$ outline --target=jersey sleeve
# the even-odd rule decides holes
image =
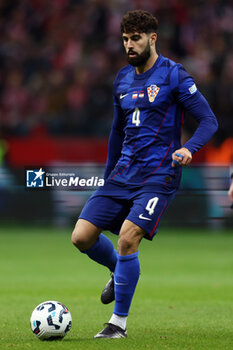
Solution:
[[[197,93],[197,88],[193,78],[189,75],[181,64],[176,64],[173,69],[173,70],[171,74],[171,84],[174,96],[175,96],[176,100],[182,104],[184,101]]]
[[[218,124],[217,120],[208,103],[202,94],[198,91],[195,95],[188,99],[184,101],[184,106],[185,110],[189,112],[192,117],[194,117],[199,124],[197,128],[192,136],[183,146],[190,150],[191,154],[197,151],[208,142],[217,130],[218,128]]]
[[[120,157],[123,143],[124,139],[124,115],[119,103],[116,93],[115,82],[114,87],[114,92],[113,101],[114,109],[113,122],[109,138],[108,147],[108,153],[106,167],[104,177],[106,179],[114,168],[116,164]]]
[[[207,101],[204,97],[198,90],[194,81],[192,77],[187,73],[182,65],[178,64],[173,71],[173,75],[172,84],[173,92],[177,101],[182,105],[186,112],[189,112],[192,117],[198,122],[198,126],[191,138],[182,146],[186,148],[192,153],[197,151],[208,142],[217,130],[218,128],[218,123],[216,118]]]

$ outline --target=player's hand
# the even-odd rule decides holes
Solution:
[[[233,180],[229,189],[228,194],[228,195],[231,201],[233,202]]]
[[[172,167],[175,167],[179,165],[189,165],[192,160],[192,155],[190,151],[187,148],[183,147],[175,151],[172,155],[172,159],[173,159],[172,163]]]

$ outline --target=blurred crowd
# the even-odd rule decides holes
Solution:
[[[0,0],[0,128],[2,137],[15,136],[21,137],[35,134],[65,135],[77,136],[82,135],[95,136],[107,136],[112,122],[112,84],[117,71],[127,63],[123,51],[119,25],[123,14],[128,10],[141,8],[152,12],[159,20],[159,38],[158,49],[163,55],[183,64],[187,70],[195,79],[200,90],[208,100],[219,121],[220,127],[217,137],[219,142],[232,135],[233,125],[232,113],[233,109],[233,6],[231,0],[158,0],[154,1],[144,0],[57,0],[53,1],[41,0]]]

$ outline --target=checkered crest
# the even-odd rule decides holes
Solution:
[[[160,89],[161,88],[157,87],[157,85],[152,85],[147,88],[148,97],[150,102],[154,102],[155,99]]]

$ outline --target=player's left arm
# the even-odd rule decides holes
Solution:
[[[218,123],[216,118],[207,101],[202,94],[198,91],[196,86],[193,80],[187,73],[181,65],[178,71],[178,86],[176,92],[177,97],[179,101],[187,112],[198,122],[198,126],[191,138],[184,144],[182,148],[178,149],[173,153],[172,158],[182,165],[187,165],[191,162],[193,153],[197,151],[208,142],[217,130],[218,128]]]
[[[230,199],[232,202],[233,204],[233,173],[232,171],[231,178],[231,183],[229,188],[228,195]]]
[[[233,180],[232,182],[229,189],[228,194],[231,201],[233,202]]]

